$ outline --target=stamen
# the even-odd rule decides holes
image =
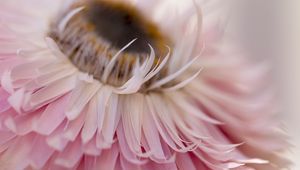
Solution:
[[[116,61],[122,52],[126,50],[131,45],[137,40],[135,39],[133,40],[125,46],[119,51],[117,53],[111,60],[106,68],[104,72],[103,79],[102,79],[105,83],[107,80],[108,76],[111,72],[113,68],[114,64],[115,66]]]
[[[150,85],[149,90],[155,89],[160,87],[165,84],[175,79],[176,78],[185,71],[193,64],[194,64],[197,59],[199,59],[200,55],[196,57],[195,58],[185,65],[179,70],[173,74],[170,75],[156,82],[151,86]]]
[[[203,68],[200,68],[199,71],[198,71],[193,75],[187,79],[171,87],[169,87],[165,89],[162,90],[168,92],[172,91],[175,91],[184,87],[187,85],[192,81],[197,78],[200,74],[202,72]]]
[[[68,13],[66,17],[62,19],[62,20],[58,26],[58,28],[59,32],[63,32],[63,31],[67,25],[68,23],[72,18],[73,17],[78,13],[84,9],[84,7],[81,7],[77,8]]]

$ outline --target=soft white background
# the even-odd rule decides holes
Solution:
[[[235,8],[234,8],[233,27],[238,30],[238,36],[243,44],[246,46],[253,55],[254,59],[258,60],[267,58],[271,60],[273,64],[273,75],[274,83],[278,88],[279,98],[279,102],[282,106],[282,110],[279,116],[284,124],[286,130],[291,137],[290,142],[294,146],[286,156],[291,159],[294,164],[291,170],[300,170],[300,0],[240,0],[234,3]]]
[[[290,150],[293,152],[288,155],[293,161],[295,165],[294,165],[292,170],[300,170],[300,1],[296,0],[291,3],[291,4],[288,8],[289,21],[292,28],[290,29],[292,34],[290,40],[294,43],[289,44],[291,46],[289,54],[291,56],[289,57],[284,56],[283,59],[278,59],[278,65],[277,63],[278,70],[282,73],[281,78],[281,82],[283,94],[284,104],[286,112],[282,116],[286,123],[288,130],[292,137],[292,143],[296,146]]]

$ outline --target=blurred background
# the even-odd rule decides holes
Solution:
[[[274,83],[278,88],[279,103],[282,104],[281,109],[280,118],[283,123],[283,127],[291,137],[290,141],[293,146],[286,155],[286,157],[290,158],[294,164],[291,169],[296,170],[300,170],[300,0],[233,0],[230,11],[229,32],[238,38],[240,43],[246,48],[253,58],[253,59],[258,61],[268,59],[272,62],[272,72]]]

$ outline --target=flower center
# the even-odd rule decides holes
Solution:
[[[86,72],[94,76],[94,78],[100,80],[108,64],[116,54],[122,51],[110,74],[106,83],[114,85],[119,85],[125,82],[131,76],[133,67],[136,61],[143,61],[149,56],[150,50],[149,44],[153,47],[156,53],[156,62],[162,61],[158,59],[166,54],[166,45],[170,45],[168,40],[159,30],[157,26],[142,15],[138,10],[131,6],[118,1],[98,0],[76,2],[66,11],[52,24],[49,36],[55,40],[61,50],[79,70]],[[132,44],[125,49],[121,50],[123,48],[134,39],[137,39]]]

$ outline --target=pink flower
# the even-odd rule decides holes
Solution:
[[[48,170],[73,169],[83,170],[127,170],[142,169],[157,170],[162,169],[177,170],[217,170],[280,169],[283,160],[278,153],[284,150],[287,144],[278,128],[278,122],[272,117],[276,110],[274,106],[272,87],[266,83],[268,68],[266,63],[255,64],[248,61],[238,49],[230,42],[222,43],[220,33],[208,9],[212,9],[221,2],[212,3],[204,1],[196,2],[183,6],[167,0],[160,1],[134,0],[89,0],[85,1],[75,0],[68,1],[48,0],[0,1],[0,169],[7,170],[39,169]]]

